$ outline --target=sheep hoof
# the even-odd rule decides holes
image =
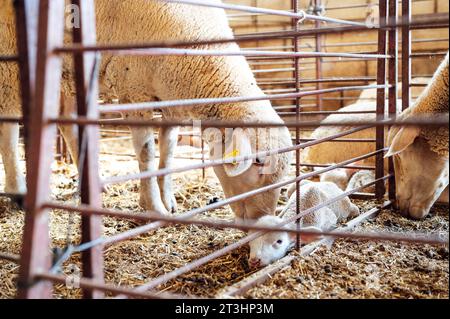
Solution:
[[[170,215],[169,211],[167,210],[161,202],[160,205],[156,205],[155,203],[149,201],[142,197],[141,196],[140,202],[140,206],[145,210],[151,212],[155,212],[164,216]]]
[[[175,213],[177,210],[177,202],[175,197],[172,193],[171,195],[163,197],[163,200],[166,210],[171,213]]]

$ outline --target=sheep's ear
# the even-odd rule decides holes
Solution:
[[[390,148],[385,157],[386,158],[396,155],[402,152],[411,145],[412,145],[415,140],[420,134],[420,127],[403,127],[397,133],[395,129],[390,131],[389,135],[388,140]]]
[[[248,136],[243,129],[235,129],[230,140],[225,142],[225,152],[223,158],[225,159],[237,157],[248,156],[252,156],[252,150],[250,140]],[[240,175],[247,171],[251,167],[252,163],[252,159],[248,159],[248,160],[236,162],[228,164],[224,164],[224,168],[226,173],[229,177],[235,177]]]
[[[301,234],[300,237],[301,242],[306,244],[317,240],[321,238],[321,235],[305,234]],[[306,227],[302,227],[301,230],[310,231],[320,232],[322,231],[320,228],[312,226],[308,226]],[[294,233],[290,233],[290,237],[291,241],[295,242],[297,237],[298,236]],[[294,223],[293,229],[296,229],[296,227]]]

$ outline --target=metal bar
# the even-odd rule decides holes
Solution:
[[[300,66],[299,64],[300,60],[297,56],[293,59],[295,68],[294,71],[293,76],[295,83],[295,92],[298,93],[301,91],[300,78]],[[301,190],[300,181],[297,181],[295,186],[296,206],[296,215],[299,215],[301,213],[300,202],[300,194]],[[301,153],[299,148],[295,152],[295,172],[297,179],[301,174],[300,168],[301,162]],[[300,120],[300,106],[301,102],[300,97],[297,97],[295,101],[295,115],[297,124]],[[291,6],[294,12],[298,14],[299,8],[299,0],[291,0]],[[295,127],[295,145],[299,145],[301,132],[299,127]],[[293,46],[294,52],[298,52],[299,48],[299,39],[297,35],[293,39]],[[299,30],[298,21],[292,19],[292,25],[293,29],[297,31]],[[300,245],[300,236],[298,233],[296,236],[296,248],[299,249]],[[296,227],[298,231],[300,227],[300,220],[296,220]]]
[[[83,290],[96,291],[109,292],[115,295],[121,294],[125,294],[128,296],[136,298],[157,299],[196,299],[189,296],[183,295],[174,294],[165,292],[138,292],[134,290],[128,288],[124,288],[118,287],[100,282],[90,279],[80,278],[78,283]],[[50,281],[56,283],[65,284],[67,279],[65,276],[52,274],[48,273],[39,273],[35,275],[36,280],[43,280]]]
[[[1,116],[0,119],[0,123],[21,123],[25,120],[24,119],[20,117],[8,116]]]
[[[94,207],[102,207],[101,188],[98,161],[98,152],[99,130],[98,126],[88,126],[79,128],[79,136],[80,164],[80,177],[81,203],[88,204]],[[76,96],[79,115],[98,120],[99,115],[97,102],[98,96],[98,72],[99,58],[95,52],[87,52],[74,55],[74,59],[76,88],[77,92]],[[95,10],[94,2],[90,0],[72,0],[73,4],[79,8],[80,16],[80,28],[73,28],[73,38],[75,43],[90,45],[95,45],[96,41]],[[103,248],[99,245],[83,252],[82,257],[83,275],[99,283],[104,282],[103,267]],[[82,236],[82,243],[89,242],[101,236],[103,224],[100,216],[83,216],[81,228]],[[95,299],[104,298],[104,292],[86,288],[83,292],[84,298]]]
[[[373,166],[365,166],[357,165],[354,165],[350,166],[343,166],[340,168],[347,168],[363,170],[375,170],[375,167]],[[307,167],[313,167],[311,168],[320,167],[327,167],[331,166],[328,164],[310,163],[302,163],[302,166]]]
[[[322,62],[323,62],[321,57],[319,57],[315,59],[316,67],[316,78],[321,80],[322,76]],[[322,50],[322,35],[318,32],[315,37],[315,51],[317,52],[321,52]],[[318,110],[322,111],[322,96],[317,94],[316,98],[316,102]],[[322,4],[322,0],[314,0],[315,8],[319,8]],[[319,20],[315,20],[315,26],[316,28],[320,28],[321,24]],[[321,84],[320,82],[316,82],[316,90],[320,90],[321,88]]]
[[[377,93],[377,105],[376,107],[377,117],[385,117],[385,89],[378,88]],[[377,71],[377,84],[382,85],[386,85],[386,59],[378,60]],[[388,2],[393,0],[379,0],[379,21],[388,21]],[[387,48],[387,40],[386,38],[387,34],[386,30],[382,30],[380,29],[378,33],[378,52],[386,52]],[[385,131],[385,127],[376,127],[376,149],[380,149],[384,148]],[[376,169],[375,173],[377,179],[384,175],[384,154],[379,154],[376,158]],[[383,181],[376,184],[376,196],[379,200],[385,195],[385,185]]]
[[[388,102],[389,106],[389,113],[390,117],[396,117],[397,112],[398,86],[398,29],[391,29],[388,33],[389,43],[389,47],[388,51],[391,56],[396,58],[388,60],[388,69],[389,85],[390,87],[388,92],[389,96]],[[391,177],[388,184],[389,194],[389,199],[394,202],[396,200],[395,189],[395,178],[393,160],[391,156],[388,160],[388,170]],[[394,0],[390,0],[389,11],[389,19],[397,21],[398,17],[398,1]]]
[[[294,99],[307,96],[345,91],[349,91],[370,89],[387,88],[387,86],[373,85],[368,85],[364,86],[356,86],[340,87],[325,89],[311,91],[268,95],[249,97],[232,97],[210,98],[191,99],[166,101],[126,104],[108,104],[100,106],[100,112],[104,113],[111,112],[122,112],[142,110],[151,110],[164,109],[172,107],[188,107],[215,104],[222,104],[268,100],[277,100]]]
[[[0,63],[14,62],[18,62],[19,60],[19,56],[9,55],[0,55]]]
[[[359,114],[376,114],[376,111],[341,111],[337,110],[339,111],[323,111],[317,112],[313,111],[307,112],[301,112],[302,117],[303,116],[307,116],[328,115],[338,115]],[[284,116],[295,115],[295,112],[278,112],[279,116]],[[293,107],[288,107],[291,108]]]
[[[366,24],[357,22],[331,18],[307,14],[303,10],[299,10],[296,12],[291,12],[283,10],[277,10],[240,5],[230,4],[225,4],[221,2],[218,2],[206,0],[161,0],[167,2],[180,3],[193,5],[200,6],[204,6],[214,8],[220,8],[230,10],[242,11],[244,12],[265,14],[272,15],[288,17],[296,19],[298,23],[299,22],[306,20],[320,21],[332,23],[340,24],[363,27],[369,28]]]
[[[302,58],[330,57],[352,58],[357,59],[372,59],[391,58],[388,56],[375,54],[359,53],[320,52],[287,52],[281,51],[239,50],[236,51],[228,50],[186,49],[166,48],[149,48],[147,49],[138,49],[116,50],[106,50],[101,52],[112,54],[119,56],[189,56],[233,56],[256,57],[285,58],[299,57]]]
[[[409,107],[411,99],[411,91],[410,87],[411,79],[411,52],[412,42],[411,31],[408,25],[412,18],[411,0],[402,0],[402,15],[403,23],[405,24],[402,28],[402,109],[405,110]]]
[[[251,128],[274,127],[284,127],[293,128],[297,127],[308,128],[322,126],[352,126],[356,127],[367,126],[379,127],[392,125],[413,126],[442,127],[449,124],[449,119],[436,115],[412,116],[405,120],[401,120],[382,117],[373,120],[357,121],[352,120],[334,121],[320,122],[322,121],[302,121],[298,123],[296,121],[274,122],[263,122],[257,123],[253,122],[231,121],[206,120],[201,122],[203,128],[215,127],[218,128],[233,128],[242,127]],[[192,126],[196,123],[191,120],[171,120],[157,121],[151,120],[147,121],[137,120],[93,120],[83,117],[75,119],[69,118],[52,118],[47,121],[48,124],[71,125],[71,124],[84,125],[114,125],[121,126],[125,125],[135,127],[162,127],[185,126]]]
[[[446,52],[422,52],[418,53],[410,53],[409,57],[410,56],[412,58],[431,57],[441,57],[446,55],[448,53]]]
[[[33,138],[33,143],[29,143],[27,175],[28,193],[26,199],[26,208],[25,221],[18,288],[18,297],[22,299],[27,298],[52,298],[52,285],[47,281],[34,282],[36,272],[50,269],[51,263],[48,210],[41,208],[42,204],[48,200],[50,193],[50,181],[53,144],[56,136],[56,125],[46,125],[50,114],[57,114],[57,109],[60,99],[60,81],[62,69],[62,58],[49,53],[57,46],[61,46],[63,42],[64,26],[64,0],[29,0],[21,3],[19,7],[24,10],[27,21],[21,21],[27,28],[29,38],[27,43],[35,43],[33,31],[38,30],[37,63],[35,71],[30,64],[30,74],[36,76],[35,102],[30,110],[29,124],[29,133]],[[34,87],[33,79],[29,87]],[[35,21],[39,16],[39,22]]]
[[[316,29],[310,29],[294,31],[280,31],[252,34],[240,35],[230,39],[216,39],[204,41],[188,42],[190,41],[166,41],[141,44],[127,44],[107,45],[85,46],[75,45],[63,47],[55,48],[54,52],[57,54],[85,51],[111,51],[134,50],[156,48],[185,47],[203,45],[207,45],[236,42],[236,43],[252,41],[270,40],[284,38],[302,37],[310,35],[312,36],[318,33],[323,34],[339,33],[346,32],[367,30],[366,27],[347,26],[345,27],[332,27]],[[410,23],[411,28],[424,26],[429,27],[435,25],[440,27],[449,21],[448,15],[443,14],[441,15],[435,15],[429,18],[423,17],[415,17]],[[404,23],[382,23],[379,28],[386,29],[397,27],[402,27]],[[376,31],[376,28],[372,30]]]
[[[329,141],[330,142],[336,142],[353,143],[365,143],[376,142],[376,139],[356,139],[349,138],[345,139],[337,139]],[[318,139],[311,139],[313,138],[308,139],[302,138],[301,140],[300,138],[300,142],[309,142],[317,140]]]

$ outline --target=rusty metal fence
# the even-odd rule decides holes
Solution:
[[[432,55],[441,55],[441,52],[412,53],[412,30],[448,27],[448,16],[440,16],[412,18],[412,0],[402,0],[402,14],[399,18],[399,1],[380,0],[378,22],[372,26],[364,22],[335,19],[320,15],[321,0],[314,1],[316,10],[306,12],[300,8],[298,1],[293,0],[291,10],[278,10],[200,0],[163,0],[169,2],[220,8],[240,13],[234,16],[273,15],[292,19],[291,28],[281,31],[237,35],[232,39],[218,39],[196,42],[157,42],[128,45],[96,45],[94,2],[89,0],[72,0],[80,8],[81,28],[73,30],[74,44],[64,46],[63,38],[64,22],[64,0],[17,0],[16,5],[18,40],[18,56],[0,56],[0,63],[19,63],[21,78],[24,118],[1,118],[0,122],[24,122],[25,131],[28,193],[24,196],[26,212],[22,256],[1,253],[0,258],[21,263],[17,294],[21,298],[52,298],[52,283],[64,283],[67,279],[57,273],[58,267],[74,253],[81,252],[83,272],[80,284],[86,298],[102,298],[106,292],[122,297],[151,298],[189,298],[181,295],[156,291],[156,287],[230,252],[271,230],[286,231],[283,226],[347,196],[353,195],[370,186],[375,186],[376,192],[365,197],[383,199],[388,185],[388,198],[382,205],[363,214],[348,224],[346,228],[328,232],[308,232],[298,228],[289,232],[319,234],[335,238],[348,238],[362,240],[381,240],[440,245],[448,245],[448,239],[432,235],[397,235],[382,233],[356,233],[347,231],[353,226],[376,215],[379,211],[392,205],[395,200],[395,182],[392,162],[385,170],[384,155],[387,150],[385,143],[385,128],[396,123],[399,60],[403,62],[401,68],[403,110],[410,106],[411,70],[411,59]],[[101,119],[100,114],[141,110],[154,110],[261,100],[280,101],[294,101],[293,105],[276,107],[280,114],[291,118],[283,124],[208,120],[202,121],[202,128],[271,127],[286,126],[294,131],[294,146],[246,156],[217,160],[207,160],[180,168],[169,168],[101,180],[98,167],[99,153],[100,127],[167,127],[192,125],[194,121]],[[249,96],[210,98],[128,104],[98,105],[98,61],[102,52],[116,55],[163,56],[247,56],[250,63],[267,63],[274,60],[282,61],[292,73],[292,78],[266,81],[261,86],[281,85],[291,89],[268,92],[262,96]],[[101,192],[105,185],[207,168],[256,158],[262,155],[277,154],[295,152],[295,177],[225,199],[215,203],[188,211],[178,217],[168,217],[152,212],[138,215],[128,212],[102,209]],[[141,286],[125,288],[104,283],[103,249],[107,246],[171,224],[194,224],[217,228],[232,228],[257,231],[230,245],[154,279]],[[248,224],[197,220],[195,216],[271,190],[295,184],[298,205],[301,192],[300,182],[371,157],[376,159],[375,167],[358,167],[375,170],[376,176],[374,181],[303,212],[297,204],[296,216],[275,227],[255,227]],[[50,201],[50,183],[52,152],[57,125],[75,125],[79,126],[80,146],[85,155],[80,160],[81,205],[68,205]],[[377,89],[376,121],[358,122],[323,123],[319,120],[304,121],[304,115],[329,115],[337,112],[323,110],[324,95],[330,93],[364,90]],[[51,209],[59,209],[82,216],[81,245],[67,247],[63,256],[52,265],[48,218]],[[371,142],[376,144],[376,151],[332,165],[323,165],[316,163],[301,163],[301,151],[309,147],[329,141]],[[321,39],[325,34],[370,30],[378,32],[377,52],[324,52],[325,45]],[[63,54],[73,54],[74,61],[78,117],[73,119],[57,117]],[[377,77],[322,78],[321,68],[325,58],[377,61]],[[282,38],[292,42],[291,46],[271,50],[251,49],[224,52],[189,48],[200,44],[241,43]],[[102,216],[148,222],[143,225],[116,235],[102,237]],[[339,126],[355,126],[350,130],[321,139],[301,139],[302,130],[315,128],[322,125]],[[225,295],[230,296],[242,293],[279,269],[270,269],[247,281],[238,289],[231,287]],[[449,124],[447,119],[426,119],[416,118],[401,125],[441,126]],[[315,79],[302,79],[302,58],[314,58]],[[345,139],[349,134],[376,127],[376,138],[372,140]],[[317,42],[313,51],[304,51],[298,40],[303,37],[314,37]],[[365,84],[323,88],[324,83],[356,83]],[[314,172],[301,173],[301,166],[320,168]],[[316,110],[304,111],[304,105],[312,101]],[[302,248],[297,240],[297,248],[306,254],[312,247]],[[305,21],[312,21],[312,28],[301,27]],[[342,98],[335,98],[336,103],[342,103]],[[284,262],[289,263],[293,257],[288,257]],[[401,29],[402,41],[398,41]]]

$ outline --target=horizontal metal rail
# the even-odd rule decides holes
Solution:
[[[339,168],[346,168],[362,170],[375,170],[375,166],[368,166],[355,165],[343,166]],[[313,168],[318,167],[328,167],[331,165],[329,164],[310,163],[302,163],[301,166],[305,167],[309,167]],[[295,166],[295,163],[291,164]]]
[[[305,20],[319,21],[340,24],[364,27],[370,28],[367,24],[363,23],[345,20],[330,18],[322,16],[308,14],[303,11],[299,11],[298,13],[293,12],[284,10],[277,10],[264,8],[222,3],[205,0],[161,0],[159,1],[187,4],[199,6],[204,6],[214,8],[219,8],[229,10],[263,14],[281,16],[292,18],[302,21]]]
[[[226,49],[224,50],[213,50],[191,49],[161,48],[150,48],[146,49],[109,50],[104,50],[103,52],[116,55],[137,56],[180,56],[184,57],[195,56],[243,56],[245,57],[286,58],[298,57],[303,58],[332,57],[350,58],[359,59],[383,59],[392,58],[391,56],[378,54],[354,53],[324,52],[287,52],[283,51],[237,50],[235,51]]]
[[[425,52],[413,53],[409,56],[412,58],[416,58],[431,57],[435,56],[436,57],[441,57],[447,55],[448,51],[444,52]]]
[[[271,40],[283,38],[292,38],[296,36],[301,37],[309,35],[339,33],[346,32],[367,30],[367,27],[353,26],[346,26],[342,27],[335,27],[319,28],[303,30],[298,30],[278,31],[254,34],[237,35],[233,38],[208,40],[192,42],[193,41],[167,41],[138,44],[97,45],[92,46],[73,45],[54,49],[54,53],[58,54],[65,53],[70,53],[96,51],[118,51],[157,48],[188,47],[193,46],[219,44],[224,43],[259,41],[266,40]],[[379,28],[392,28],[401,27],[405,25],[409,25],[412,27],[427,27],[435,25],[441,27],[449,23],[448,15],[429,18],[417,18],[408,24],[401,20],[396,23],[382,23]],[[376,27],[372,30],[376,31]]]
[[[366,114],[376,114],[376,111],[342,111],[336,110],[338,111],[311,111],[299,112],[302,117],[308,116],[327,115],[345,115]],[[283,116],[291,115],[295,115],[295,112],[278,112],[279,116],[285,115]],[[288,107],[292,109],[292,106]]]
[[[320,126],[336,126],[338,127],[347,126],[351,127],[372,126],[376,127],[398,125],[405,126],[444,127],[449,124],[448,113],[444,113],[435,115],[410,117],[404,120],[400,120],[393,118],[386,118],[382,116],[377,117],[372,120],[358,121],[351,120],[333,121],[299,121],[271,122],[253,122],[231,121],[209,120],[201,121],[185,120],[151,120],[147,121],[137,120],[98,120],[83,117],[75,118],[56,118],[48,120],[48,124],[71,125],[75,124],[80,125],[103,125],[101,124],[137,127],[161,127],[188,126],[192,127],[201,124],[202,128],[275,128],[279,127],[296,128],[294,127],[308,128]]]
[[[0,123],[21,123],[23,122],[23,118],[22,117],[8,116],[0,116]]]
[[[78,282],[77,282],[81,288],[89,290],[98,290],[111,293],[115,295],[122,294],[135,298],[158,299],[199,299],[193,297],[164,292],[138,292],[134,290],[128,288],[124,288],[102,283],[90,279],[84,278],[80,278]],[[42,273],[35,276],[35,281],[46,280],[56,283],[66,284],[68,278],[62,275],[57,275],[49,273]]]
[[[363,86],[356,86],[340,87],[295,93],[278,94],[257,96],[253,96],[241,97],[243,96],[233,97],[206,98],[166,101],[125,104],[108,104],[100,106],[100,112],[104,113],[113,112],[122,112],[144,110],[158,110],[175,107],[188,107],[204,105],[219,104],[224,104],[255,101],[276,100],[281,100],[292,99],[321,94],[350,91],[372,89],[385,89],[390,88],[390,85],[367,85]]]
[[[5,63],[8,62],[17,62],[19,61],[19,57],[14,55],[0,55],[0,63],[5,62]]]

